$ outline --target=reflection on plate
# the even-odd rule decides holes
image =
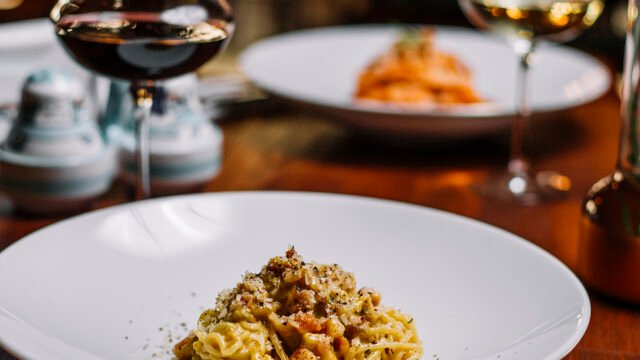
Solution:
[[[483,98],[490,100],[491,104],[453,106],[445,109],[435,107],[411,109],[394,106],[374,106],[354,102],[353,97],[358,75],[375,57],[384,52],[401,36],[403,29],[397,26],[367,25],[328,28],[295,32],[266,39],[250,47],[242,56],[241,65],[247,76],[263,89],[283,99],[322,111],[364,130],[439,138],[461,138],[489,133],[506,128],[515,109],[517,60],[511,49],[501,40],[476,31],[449,27],[437,27],[436,42],[438,49],[455,55],[471,68],[475,79],[475,87]],[[611,82],[609,71],[604,65],[587,54],[565,47],[540,47],[532,72],[533,84],[532,100],[535,113],[546,115],[590,102],[606,92]]]
[[[590,305],[586,292],[575,276],[555,258],[529,243],[499,229],[447,213],[399,203],[334,195],[248,192],[166,198],[107,209],[62,222],[28,236],[0,254],[0,344],[28,359],[148,359],[152,357],[170,359],[170,347],[192,327],[202,309],[212,305],[219,290],[233,287],[243,271],[257,271],[267,259],[293,245],[309,259],[323,263],[337,263],[358,275],[358,286],[373,286],[384,295],[384,302],[413,315],[425,349],[425,359],[558,359],[569,352],[584,334],[590,318]]]

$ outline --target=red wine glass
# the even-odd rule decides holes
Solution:
[[[157,81],[177,76],[194,71],[222,51],[233,34],[234,26],[232,9],[227,0],[184,0],[162,1],[136,0],[59,0],[51,12],[51,19],[55,23],[57,37],[69,54],[76,62],[90,70],[104,76],[130,81],[130,90],[134,100],[136,124],[136,199],[143,199],[151,196],[149,146],[149,120]]]

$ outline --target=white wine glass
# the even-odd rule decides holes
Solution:
[[[134,100],[136,119],[136,199],[143,199],[151,196],[149,146],[149,122],[157,81],[193,72],[223,50],[233,33],[234,27],[232,10],[227,0],[183,0],[161,1],[138,0],[58,0],[51,12],[51,20],[55,23],[57,36],[63,46],[74,60],[89,70],[108,77],[130,81],[130,90]]]
[[[518,103],[517,112],[512,124],[511,136],[510,157],[507,170],[480,187],[480,190],[490,196],[529,205],[559,199],[570,190],[571,182],[569,178],[554,171],[546,171],[534,172],[523,150],[525,131],[531,120],[532,111],[530,104],[530,70],[535,50],[540,41],[565,42],[574,39],[585,29],[591,27],[596,21],[604,9],[604,0],[458,0],[464,13],[472,24],[479,28],[496,34],[506,39],[513,49],[519,60],[519,68],[517,88]]]

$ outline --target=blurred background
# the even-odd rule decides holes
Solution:
[[[389,22],[470,26],[460,11],[456,0],[271,0],[236,0],[231,2],[234,7],[238,24],[237,32],[225,57],[232,57],[253,41],[276,33],[305,28],[348,23],[385,23]],[[617,70],[621,69],[624,43],[625,16],[627,0],[607,0],[605,12],[595,26],[587,31],[570,45],[584,50],[600,58]],[[47,16],[53,4],[52,0],[0,0],[0,23]]]

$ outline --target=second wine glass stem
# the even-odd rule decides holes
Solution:
[[[534,46],[530,41],[515,45],[515,49],[519,58],[518,81],[517,85],[518,89],[518,100],[517,115],[513,122],[511,134],[511,145],[509,167],[509,171],[512,176],[529,182],[529,163],[523,152],[525,132],[530,123],[532,113],[529,101],[530,101],[529,93],[530,89],[530,69]]]
[[[132,82],[130,90],[134,99],[135,109],[135,125],[136,147],[135,151],[136,173],[136,200],[148,199],[151,195],[150,172],[150,123],[149,125],[153,103],[153,96],[155,92],[155,86],[153,82]]]

